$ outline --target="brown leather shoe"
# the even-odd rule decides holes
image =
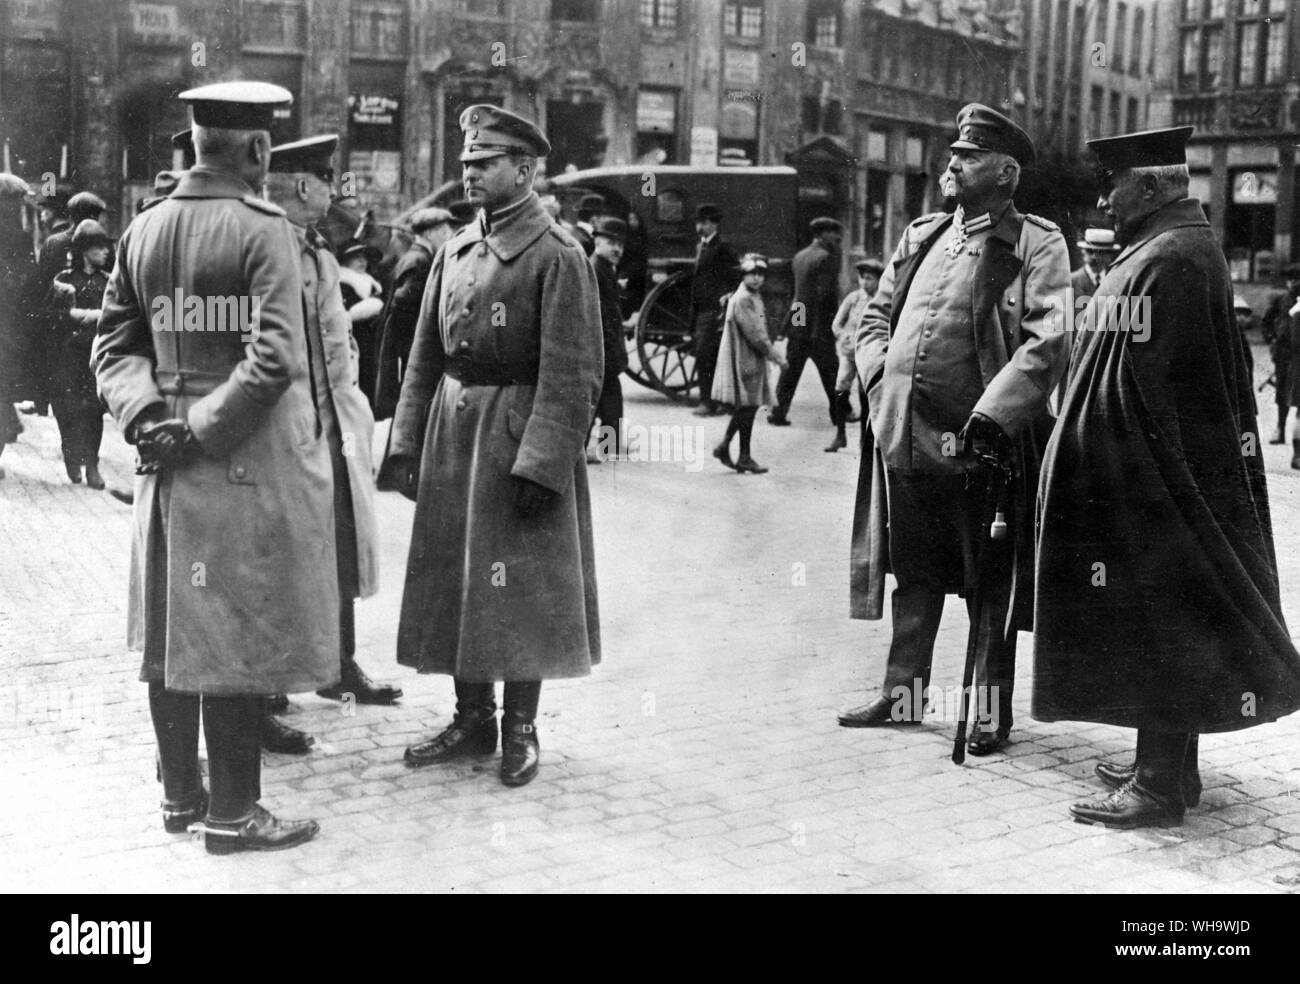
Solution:
[[[855,728],[904,726],[921,723],[895,715],[895,708],[899,706],[897,702],[881,696],[866,704],[842,713],[838,717],[839,726]]]
[[[1113,788],[1119,788],[1135,778],[1135,766],[1112,761],[1101,761],[1095,767],[1096,775],[1107,785]],[[1199,804],[1202,791],[1202,781],[1198,772],[1185,772],[1182,779],[1182,791],[1185,804],[1188,808],[1195,807]]]
[[[533,720],[511,720],[504,724],[502,734],[502,754],[500,777],[503,784],[514,787],[527,784],[536,776],[539,767],[540,751],[535,725]]]
[[[743,455],[736,460],[734,467],[737,471],[742,473],[746,472],[756,474],[760,474],[767,473],[769,469],[760,465],[751,457],[747,455]]]
[[[424,742],[407,748],[404,754],[404,761],[408,767],[419,767],[465,757],[492,754],[496,750],[498,727],[494,712],[470,712],[457,714],[450,725],[436,736]]]
[[[220,821],[206,820],[203,826],[205,846],[208,854],[226,855],[244,851],[273,851],[289,849],[309,841],[319,832],[319,824],[316,820],[294,821],[280,821],[258,803],[251,816],[239,821]]]
[[[1155,793],[1140,786],[1135,780],[1131,780],[1102,801],[1077,803],[1070,806],[1070,813],[1077,822],[1094,824],[1116,829],[1132,829],[1145,826],[1166,826],[1182,824],[1184,808],[1180,797],[1170,797]]]
[[[832,441],[828,446],[824,448],[824,452],[834,453],[847,447],[847,442],[845,434],[841,431],[836,433]]]

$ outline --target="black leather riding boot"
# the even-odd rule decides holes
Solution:
[[[211,793],[208,821],[225,822],[242,820],[252,815],[260,794],[260,768],[261,760],[260,733],[262,698],[255,696],[237,696],[215,697],[203,697],[203,725],[208,750]]]
[[[450,725],[432,738],[407,748],[404,754],[404,760],[408,766],[417,767],[468,756],[492,754],[496,748],[498,735],[494,683],[469,682],[455,679],[455,691],[457,698],[456,713]]]
[[[179,812],[196,807],[203,793],[198,754],[200,700],[198,696],[167,691],[161,681],[149,682],[149,706],[157,740],[164,797],[163,811]]]
[[[535,723],[542,681],[507,681],[504,686],[504,709],[502,721],[502,758],[500,776],[503,783],[512,786],[524,785],[533,779],[538,771],[540,752]]]

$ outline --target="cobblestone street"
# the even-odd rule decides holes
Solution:
[[[890,623],[848,620],[848,547],[858,451],[826,454],[825,402],[809,370],[786,428],[756,427],[753,455],[772,472],[760,476],[731,473],[708,456],[726,418],[704,420],[625,379],[629,424],[683,427],[697,462],[634,461],[591,468],[605,661],[589,679],[546,684],[539,721],[543,768],[533,784],[512,791],[497,780],[495,759],[413,771],[402,766],[403,748],[449,722],[453,701],[449,678],[418,675],[394,663],[396,627],[413,506],[391,492],[378,496],[383,554],[380,595],[358,604],[359,661],[373,676],[406,688],[400,706],[342,709],[312,694],[294,696],[288,722],[318,737],[307,757],[265,756],[262,803],[282,817],[319,817],[322,833],[308,846],[277,854],[211,857],[191,838],[162,831],[150,720],[136,657],[125,650],[126,577],[131,508],[64,477],[53,418],[24,415],[26,432],[3,453],[0,487],[0,780],[7,791],[0,820],[0,882],[8,891],[129,892],[479,892],[606,891],[633,892],[1295,892],[1300,884],[1300,718],[1201,741],[1205,796],[1181,827],[1124,833],[1073,823],[1067,805],[1103,791],[1091,772],[1098,758],[1132,757],[1133,732],[1099,725],[1034,722],[1029,716],[1031,640],[1022,638],[1014,739],[1005,754],[951,765],[951,720],[898,731],[840,729],[835,713],[868,697],[881,678]],[[1264,446],[1288,624],[1300,625],[1300,473],[1289,469],[1291,448]],[[934,684],[959,687],[967,631],[962,604],[951,597],[937,648]],[[110,421],[104,439],[104,474],[111,488],[130,487],[133,456]],[[1260,427],[1266,440],[1273,421],[1270,389]]]

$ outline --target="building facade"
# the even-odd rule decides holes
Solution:
[[[1286,0],[1162,0],[1159,11],[1165,36],[1158,40],[1159,89],[1157,97],[1160,124],[1195,126],[1188,150],[1193,196],[1201,200],[1228,257],[1234,280],[1265,282],[1278,276],[1283,265],[1295,259],[1296,195],[1295,145],[1300,138],[1300,87],[1296,53],[1300,46],[1300,8]]]
[[[1151,0],[1022,0],[1024,55],[1016,70],[1012,104],[1041,151],[1065,156],[1078,155],[1087,139],[1146,128],[1156,70],[1156,43],[1161,9]]]
[[[553,140],[550,172],[608,164],[792,164],[801,171],[801,215],[834,215],[849,227],[849,244],[873,255],[887,255],[908,220],[938,205],[936,180],[945,163],[956,111],[969,100],[1009,107],[1023,21],[1021,0],[275,0],[138,2],[134,0],[0,0],[0,131],[8,168],[39,185],[52,176],[76,188],[92,188],[110,201],[118,224],[148,194],[155,172],[178,164],[169,137],[189,123],[176,95],[186,88],[236,77],[275,81],[294,93],[294,103],[274,120],[276,142],[323,132],[340,133],[340,189],[384,217],[459,178],[459,112],[475,102],[491,102],[536,118]]]

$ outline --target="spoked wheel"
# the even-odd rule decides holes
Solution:
[[[691,307],[690,292],[692,275],[690,271],[679,271],[655,286],[643,303],[637,323],[636,342],[640,373],[638,379],[674,398],[683,398],[696,383],[694,348],[695,343],[690,318]]]
[[[634,330],[631,335],[625,336],[625,341],[628,360],[628,367],[623,371],[639,383],[649,388],[657,388],[652,380],[642,369],[640,360],[639,345],[636,332]]]

